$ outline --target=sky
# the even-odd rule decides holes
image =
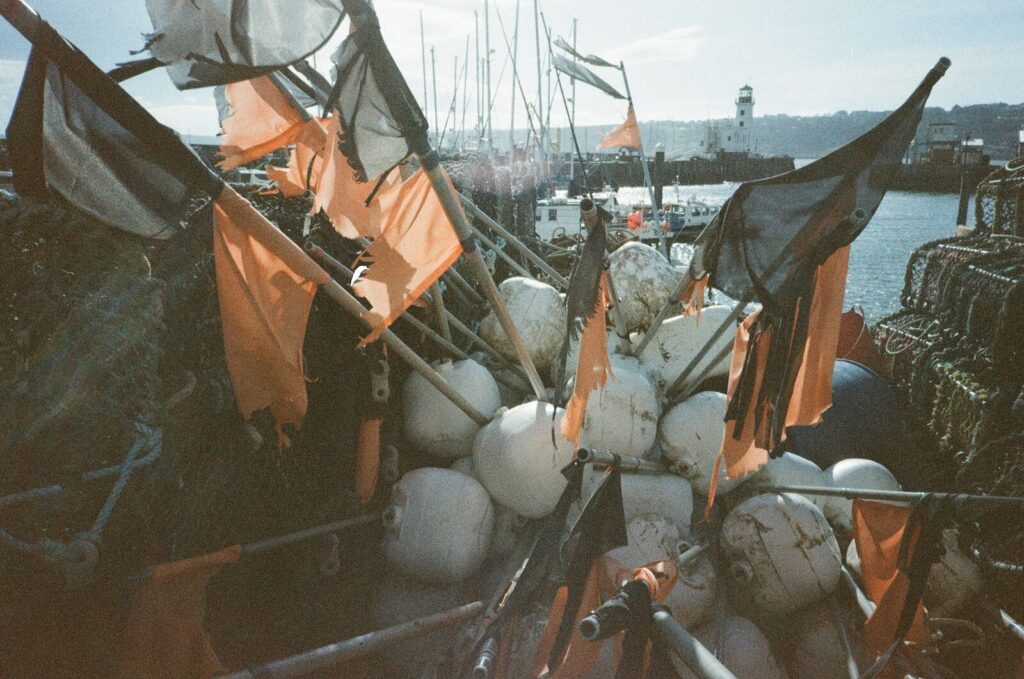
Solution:
[[[639,120],[691,120],[732,117],[737,89],[747,82],[754,88],[755,114],[815,115],[844,110],[892,110],[902,101],[940,56],[948,56],[954,64],[932,93],[930,106],[1024,101],[1024,3],[1020,0],[845,0],[719,0],[713,3],[677,0],[538,0],[553,37],[563,36],[570,41],[575,17],[578,50],[625,64]],[[436,54],[438,107],[442,125],[454,91],[456,57],[462,70],[468,35],[470,59],[467,127],[472,127],[476,116],[474,10],[480,19],[480,56],[484,56],[484,0],[376,0],[383,34],[413,93],[424,99],[419,19],[422,11],[428,76],[431,46]],[[28,0],[40,14],[106,70],[143,45],[143,34],[151,29],[144,0]],[[219,130],[211,89],[177,92],[162,70],[131,79],[125,86],[160,120],[185,134],[210,135]],[[510,122],[513,79],[502,24],[511,42],[518,0],[495,0],[490,2],[492,127],[506,130]],[[28,54],[28,42],[0,21],[0,121],[6,128]],[[519,30],[519,78],[532,105],[537,93],[533,0],[521,0]],[[579,124],[609,124],[623,119],[626,105],[584,85],[577,85],[576,117]],[[317,68],[329,75],[329,54],[347,31],[343,29],[316,57]],[[594,70],[622,91],[622,74],[608,68]],[[566,113],[557,95],[551,125],[565,125]],[[516,127],[524,127],[525,116],[521,98],[517,100]],[[429,93],[428,118],[433,122],[433,95]],[[456,114],[462,119],[462,85]]]

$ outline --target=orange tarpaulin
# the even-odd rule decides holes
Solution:
[[[302,348],[311,302],[317,286],[331,280],[300,248],[229,187],[225,187],[215,204],[214,255],[227,364],[240,413],[247,420],[255,411],[269,407],[276,421],[280,447],[290,445],[282,425],[298,425],[306,412],[307,402],[302,356]]]
[[[366,250],[363,256],[371,262],[368,271],[351,286],[355,293],[371,304],[363,316],[373,330],[359,344],[365,345],[373,341],[420,296],[461,254],[462,246],[424,170],[420,169],[402,184],[387,214],[380,236]],[[452,185],[445,174],[445,180]]]
[[[307,117],[299,111],[266,75],[226,85],[224,91],[229,109],[227,117],[223,119],[220,152],[223,160],[217,164],[221,169],[228,170],[256,160],[269,153],[296,141],[303,132]]]
[[[610,374],[614,379],[607,352],[606,311],[609,299],[604,273],[599,280],[596,298],[597,302],[592,314],[587,318],[580,342],[573,393],[566,407],[566,413],[562,421],[561,430],[564,436],[578,446],[581,428],[583,423],[590,394],[594,389],[603,388]]]
[[[622,148],[641,149],[641,139],[633,107],[631,104],[628,108],[626,119],[622,124],[611,132],[602,136],[599,144],[599,148]]]
[[[877,658],[894,642],[900,617],[910,584],[910,577],[901,570],[899,562],[900,548],[913,507],[856,499],[853,502],[854,536],[861,565],[862,576],[867,594],[877,605],[875,612],[865,623],[866,646],[872,657]],[[929,638],[924,625],[924,609],[919,603],[914,619],[905,639],[921,643]]]
[[[208,582],[223,566],[237,562],[241,553],[241,545],[236,545],[216,552],[180,561],[162,564],[151,568],[152,577],[140,586],[134,597],[125,632],[125,643],[119,663],[119,674],[126,679],[191,679],[210,677],[227,671],[218,658],[203,626],[206,608],[206,590]]]
[[[347,159],[340,149],[338,139],[341,129],[339,114],[336,110],[326,126],[328,144],[325,155],[321,180],[314,204],[314,212],[323,210],[334,227],[341,235],[353,239],[361,237],[376,239],[380,235],[383,224],[383,217],[398,194],[397,189],[401,183],[398,171],[392,171],[379,187],[376,181],[358,182]],[[376,189],[376,194],[368,207],[366,201]]]

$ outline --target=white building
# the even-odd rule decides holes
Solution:
[[[736,108],[735,119],[724,123],[714,122],[709,122],[705,130],[705,134],[700,146],[700,152],[703,157],[714,158],[723,153],[749,155],[753,152],[754,145],[752,125],[753,121],[753,109],[754,101],[752,88],[747,84],[740,88],[738,97],[735,101]]]

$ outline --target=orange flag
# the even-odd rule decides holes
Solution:
[[[223,566],[237,562],[241,554],[241,545],[236,545],[216,552],[153,567],[151,578],[141,585],[135,594],[125,633],[125,643],[119,663],[119,676],[134,679],[190,679],[210,677],[227,671],[218,658],[204,627],[206,607],[206,589],[209,581]]]
[[[854,536],[861,565],[862,576],[867,594],[877,605],[875,612],[865,623],[866,646],[872,657],[877,658],[895,641],[898,624],[910,584],[909,576],[900,569],[899,559],[901,543],[913,507],[856,499],[853,503]],[[924,609],[919,603],[914,619],[906,638],[911,641],[922,642],[929,640],[924,624]]]
[[[340,148],[338,141],[341,132],[340,115],[336,110],[325,126],[328,143],[325,155],[322,175],[313,208],[314,212],[323,210],[334,227],[342,236],[352,239],[363,237],[374,239],[379,237],[383,224],[383,216],[397,197],[401,180],[397,171],[390,172],[379,187],[377,181],[357,182],[354,172]],[[368,207],[367,199],[376,191],[374,198]]]
[[[682,292],[680,299],[684,306],[683,311],[684,316],[696,316],[696,321],[699,325],[701,311],[704,305],[705,293],[708,283],[709,276],[705,275],[699,279],[690,279]]]
[[[590,394],[594,389],[603,388],[610,374],[614,379],[607,352],[606,311],[609,299],[605,277],[603,273],[599,280],[594,311],[587,319],[581,336],[573,393],[566,407],[566,413],[562,421],[561,430],[564,436],[578,446],[582,427]]]
[[[381,431],[382,421],[381,417],[363,418],[359,428],[355,465],[355,475],[354,487],[363,505],[369,503],[375,493],[380,466]]]
[[[300,136],[295,140],[294,147],[290,153],[288,165],[284,167],[267,165],[267,177],[275,182],[283,196],[288,197],[301,195],[307,190],[316,191],[320,184],[324,166],[325,147],[328,139],[327,133],[319,121],[312,119],[306,123]]]
[[[259,77],[226,85],[224,91],[230,113],[222,121],[222,136],[220,150],[223,160],[217,164],[221,169],[228,170],[256,160],[269,153],[295,142],[305,132],[307,117],[293,105],[268,76]]]
[[[311,302],[317,286],[329,282],[329,276],[292,241],[261,215],[241,196],[226,185],[215,204],[214,255],[227,364],[240,413],[247,420],[255,411],[269,407],[275,419],[280,449],[290,443],[283,430],[285,424],[299,425],[307,407],[302,349]]]
[[[385,219],[380,235],[367,249],[363,256],[371,262],[368,271],[352,285],[354,292],[371,304],[363,316],[373,329],[360,343],[360,347],[376,340],[384,330],[424,293],[461,254],[462,246],[437,196],[425,171],[421,168],[401,185]],[[445,174],[445,180],[452,185]]]
[[[602,136],[598,148],[622,148],[641,149],[641,139],[632,103],[628,108],[626,119],[621,125],[611,132]]]

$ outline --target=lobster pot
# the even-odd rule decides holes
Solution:
[[[672,385],[684,370],[703,348],[726,319],[732,312],[732,308],[723,304],[705,307],[701,310],[699,322],[696,316],[677,316],[666,319],[654,337],[641,354],[642,358],[658,368],[666,385]],[[689,380],[696,378],[720,352],[733,344],[735,337],[735,327],[731,326],[721,334],[691,373]],[[727,352],[711,369],[705,378],[728,377],[731,356]],[[639,335],[636,339],[638,345],[640,339]]]
[[[531,359],[539,371],[548,369],[557,356],[565,331],[565,309],[558,292],[554,287],[538,281],[521,277],[511,277],[499,284],[499,294],[522,340]],[[509,360],[516,360],[516,352],[492,310],[481,321],[479,329],[480,336]]]
[[[848,639],[851,635],[844,620],[837,619],[829,602],[823,601],[805,608],[789,618],[789,626],[784,636],[780,654],[786,662],[791,677],[803,679],[849,679],[850,675],[847,665],[847,653],[837,625],[843,625]],[[851,644],[859,667],[868,667],[870,662],[862,648]],[[837,605],[835,613],[840,613]]]
[[[412,372],[403,386],[403,429],[406,439],[422,450],[437,458],[444,460],[468,456],[471,452],[473,440],[480,427],[419,373]],[[451,361],[442,359],[433,366],[449,385],[486,416],[492,415],[502,404],[497,382],[485,367],[473,360]]]
[[[609,551],[608,556],[631,570],[653,562],[677,558],[680,553],[681,533],[673,520],[657,514],[642,514],[626,522],[628,544]],[[682,543],[687,549],[690,543]]]
[[[678,284],[680,275],[664,257],[652,247],[638,242],[628,242],[610,254],[609,272],[612,279],[622,320],[630,330],[643,326],[649,326],[663,305],[667,303]]]
[[[894,491],[901,491],[902,487],[890,471],[879,463],[864,459],[847,459],[839,462],[824,470],[825,483],[834,488],[841,488]],[[853,529],[852,507],[853,501],[847,498],[835,497],[824,497],[824,514],[836,531],[843,536],[849,536]]]
[[[822,512],[806,498],[791,494],[762,494],[746,500],[733,509],[723,522],[720,545],[728,561],[732,585],[765,613],[774,614],[788,613],[815,602],[832,592],[839,578],[841,562],[839,546]]]
[[[439,613],[474,600],[472,589],[461,583],[443,586],[426,584],[395,574],[389,574],[375,593],[371,603],[371,611],[375,625],[380,629],[407,622],[414,619]],[[453,625],[444,626],[426,635],[389,644],[382,660],[402,671],[405,676],[422,676],[451,654],[454,645],[469,623],[468,621]]]
[[[994,234],[1024,236],[1024,173],[1020,161],[1011,161],[1006,167],[998,168],[982,182],[978,186],[975,205],[976,215],[976,228]]]
[[[684,536],[689,534],[694,503],[691,487],[686,480],[674,475],[622,474],[620,478],[623,501],[624,518],[627,522],[635,517],[646,514],[657,514],[671,520]],[[570,523],[574,522],[583,508],[600,484],[604,476],[604,472],[589,465],[585,468],[580,500],[572,505],[569,518]]]
[[[824,472],[813,462],[793,453],[785,453],[781,456],[770,460],[752,476],[749,488],[768,485],[775,486],[787,485],[792,486],[806,486],[823,488],[828,486]],[[823,511],[827,500],[826,496],[809,495],[805,497]],[[746,492],[757,493],[755,489]]]
[[[688,480],[695,493],[702,495],[708,494],[715,463],[720,451],[725,429],[724,421],[727,399],[725,394],[710,391],[696,394],[677,404],[666,413],[659,424],[658,437],[663,461],[668,463],[673,472]],[[740,484],[743,479],[728,479],[724,470],[719,475],[717,495],[724,496]]]
[[[655,442],[660,408],[657,392],[648,378],[642,374],[620,366],[606,382],[603,389],[594,390],[589,397],[581,435],[581,445],[598,450],[633,456],[644,456]]]
[[[473,445],[474,466],[480,479],[495,501],[526,518],[539,518],[553,511],[566,485],[560,470],[572,460],[574,447],[561,433],[561,421],[565,412],[547,403],[533,401],[512,408],[499,410],[494,419],[478,432]]]
[[[713,654],[739,679],[786,679],[787,675],[783,666],[776,658],[768,641],[754,623],[744,618],[724,614],[714,620],[698,628],[694,634],[695,638]],[[697,679],[696,675],[674,654],[669,655],[679,679]]]
[[[901,297],[901,302],[904,308],[917,312],[933,314],[940,308],[942,294],[949,274],[960,264],[968,263],[977,258],[995,251],[998,246],[992,239],[981,237],[948,238],[926,243],[914,250],[907,263],[904,288]]]
[[[494,510],[489,496],[483,486],[471,477],[449,469],[420,468],[407,473],[394,486],[391,503],[384,513],[384,550],[389,563],[394,570],[411,578],[434,584],[446,584],[458,582],[478,572],[491,543],[494,520]]]
[[[663,601],[664,605],[668,606],[674,618],[685,628],[692,631],[705,622],[716,605],[720,588],[718,575],[712,558],[707,552],[679,565],[678,580]],[[680,554],[690,548],[690,543],[683,541],[678,547]]]

